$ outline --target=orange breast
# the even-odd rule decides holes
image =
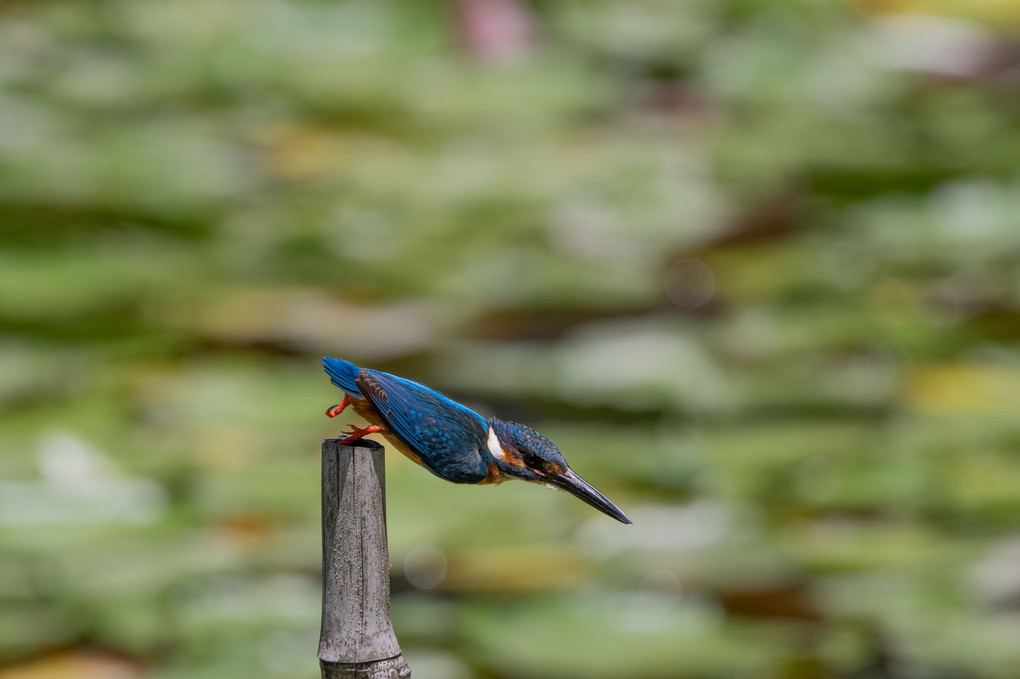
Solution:
[[[488,471],[486,478],[479,482],[479,485],[492,484],[498,485],[504,481],[504,475],[497,465],[495,460],[490,460],[487,465]]]

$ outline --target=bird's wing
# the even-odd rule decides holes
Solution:
[[[362,369],[356,385],[377,410],[389,429],[420,456],[423,464],[436,475],[451,481],[463,483],[476,483],[488,476],[488,469],[480,451],[486,440],[487,423],[480,415],[425,386],[387,373]]]

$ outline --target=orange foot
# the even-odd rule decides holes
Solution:
[[[348,435],[346,436],[348,437],[338,440],[338,443],[342,445],[347,445],[356,441],[369,434],[381,432],[382,428],[378,425],[371,425],[364,428],[360,428],[354,425],[350,425],[350,431],[341,432]]]
[[[332,406],[325,411],[325,413],[328,417],[333,418],[342,413],[351,403],[349,395],[345,394],[343,400],[339,404]]]

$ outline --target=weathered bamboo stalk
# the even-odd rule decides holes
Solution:
[[[335,439],[322,441],[323,598],[321,632],[318,654],[323,679],[405,679],[410,677],[410,670],[403,658],[391,624],[388,548],[386,530],[384,448],[371,441],[363,440],[352,446],[340,445]]]

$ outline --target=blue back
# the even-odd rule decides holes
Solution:
[[[486,449],[487,423],[478,413],[419,383],[380,371],[358,368],[348,362],[325,357],[323,363],[334,384],[353,396],[367,399],[375,408],[391,433],[419,456],[423,465],[439,477],[458,483],[476,483],[486,478],[490,457]]]

